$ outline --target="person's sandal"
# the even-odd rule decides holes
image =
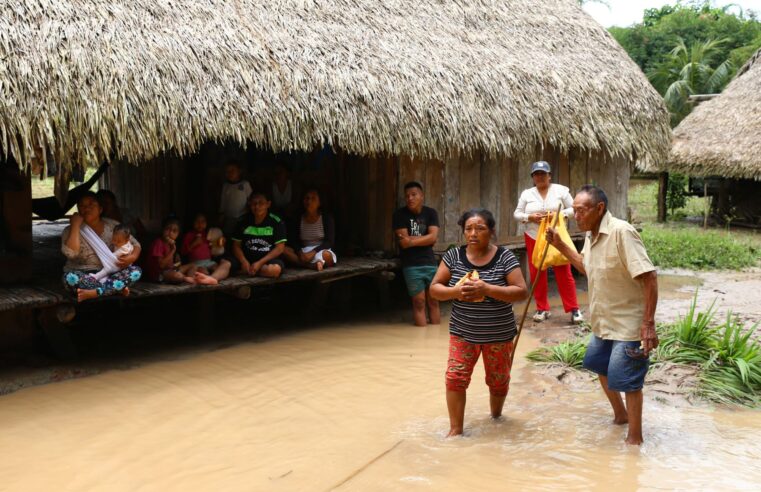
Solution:
[[[533,320],[536,322],[542,322],[550,318],[551,315],[549,311],[538,310],[533,316]]]

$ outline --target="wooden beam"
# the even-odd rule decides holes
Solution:
[[[666,222],[666,216],[667,212],[666,199],[668,184],[668,173],[662,171],[659,175],[658,204],[658,214],[657,218],[658,222]]]

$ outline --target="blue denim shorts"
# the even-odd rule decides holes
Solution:
[[[592,335],[583,361],[583,367],[593,372],[608,378],[608,388],[613,391],[624,392],[631,392],[641,390],[649,367],[649,357],[646,357],[640,347],[641,341],[627,341],[605,340]]]
[[[437,266],[414,266],[402,268],[403,274],[409,295],[413,297],[429,287],[437,270]]]

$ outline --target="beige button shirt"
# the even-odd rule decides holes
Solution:
[[[607,211],[601,222],[597,238],[593,240],[591,232],[588,232],[581,254],[588,281],[589,299],[592,329],[595,335],[603,339],[626,341],[636,341],[641,339],[640,329],[644,314],[644,296],[642,284],[633,278],[656,269],[648,256],[640,236],[633,226],[625,221],[614,217]]]

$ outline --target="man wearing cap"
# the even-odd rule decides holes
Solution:
[[[549,163],[544,161],[533,162],[531,169],[531,176],[535,186],[522,192],[513,216],[523,224],[524,236],[527,252],[531,282],[539,275],[539,279],[534,290],[534,297],[536,305],[536,312],[533,317],[534,322],[542,322],[550,317],[550,305],[548,299],[548,278],[546,270],[538,272],[531,260],[540,223],[548,212],[557,211],[558,207],[562,205],[562,212],[568,219],[573,215],[572,198],[567,187],[552,183],[551,167]],[[554,274],[565,312],[570,313],[572,322],[578,324],[584,320],[578,304],[575,281],[573,277],[570,265],[553,266]]]
[[[649,352],[658,346],[654,317],[658,293],[656,272],[637,231],[627,222],[613,217],[607,209],[607,197],[601,188],[586,184],[577,194],[573,202],[574,215],[579,228],[588,232],[581,253],[563,243],[552,228],[547,230],[546,239],[569,259],[576,269],[587,276],[592,334],[583,362],[584,367],[598,374],[601,385],[613,409],[615,424],[628,424],[627,444],[638,445],[642,443],[642,412],[643,400],[642,389],[649,364]],[[620,392],[625,392],[625,405],[621,396]]]

